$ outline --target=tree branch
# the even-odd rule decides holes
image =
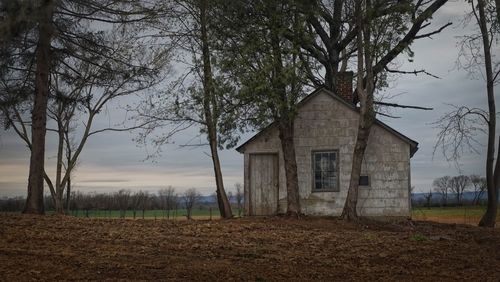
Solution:
[[[374,104],[391,107],[406,108],[422,110],[433,110],[433,108],[417,106],[405,105],[398,104],[392,103],[382,102],[378,102],[374,101]]]
[[[448,23],[444,25],[440,28],[432,32],[427,33],[415,36],[414,40],[415,39],[419,39],[427,37],[429,37],[429,39],[432,35],[440,33],[443,30],[447,27],[453,24],[450,22],[448,22]]]
[[[426,71],[422,69],[423,70],[405,71],[389,69],[388,67],[385,67],[385,70],[390,73],[408,74],[412,74],[416,76],[421,73],[422,73],[429,76],[434,78],[441,79],[441,78]]]

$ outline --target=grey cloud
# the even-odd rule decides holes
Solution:
[[[415,54],[414,63],[403,58],[398,61],[403,70],[424,69],[442,78],[436,79],[426,76],[398,76],[394,86],[386,91],[391,94],[406,93],[389,102],[434,107],[433,111],[404,110],[400,109],[391,111],[401,119],[380,118],[400,132],[419,142],[419,150],[412,159],[412,182],[418,191],[428,191],[434,178],[446,175],[455,175],[459,173],[454,165],[445,161],[440,153],[433,155],[433,149],[436,139],[437,130],[431,125],[444,113],[450,109],[447,103],[487,108],[484,81],[472,78],[463,70],[459,70],[455,67],[458,51],[456,46],[457,36],[472,32],[471,28],[464,29],[460,24],[463,11],[467,9],[468,4],[463,1],[447,3],[435,18],[436,22],[428,31],[450,21],[455,24],[431,39],[418,40],[411,46]],[[166,175],[175,175],[182,178],[183,183],[177,186],[179,191],[194,186],[207,195],[214,191],[212,163],[210,157],[205,154],[209,152],[209,147],[193,148],[179,148],[179,146],[197,136],[199,129],[194,127],[171,139],[174,143],[163,147],[163,154],[154,161],[144,161],[147,149],[139,147],[132,140],[135,134],[110,132],[91,137],[82,154],[80,163],[75,174],[77,183],[76,188],[82,191],[115,191],[123,187],[135,190],[140,189],[154,191],[170,184],[165,177],[164,184],[152,186],[131,187],[134,176],[148,173],[159,176]],[[17,138],[12,131],[6,132],[2,131],[0,138],[0,164],[18,163],[28,165],[29,155],[27,149]],[[233,149],[221,151],[221,162],[227,188],[231,190],[235,182],[243,182],[243,157]],[[89,185],[93,176],[89,176],[83,181],[78,181],[80,172],[88,168],[92,168],[118,172],[135,172],[122,183],[113,180],[120,180],[113,176],[108,181]],[[479,155],[466,152],[461,161],[463,174],[484,174],[484,146]],[[134,97],[107,107],[109,116],[99,118],[96,122],[96,129],[120,123],[125,119],[124,112],[115,110],[116,106],[134,102]],[[25,182],[5,184],[0,182],[0,195],[25,195]],[[55,155],[55,135],[47,134],[48,156]],[[253,134],[244,134],[241,139],[241,143],[250,138]],[[207,184],[193,181],[200,178],[207,179]],[[484,144],[485,137],[480,135],[480,139]],[[498,86],[495,91],[500,91]]]

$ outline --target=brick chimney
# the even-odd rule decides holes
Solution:
[[[335,94],[339,96],[349,103],[352,104],[354,103],[353,94],[353,72],[351,71],[348,71],[344,72],[338,72],[335,78],[336,80]]]

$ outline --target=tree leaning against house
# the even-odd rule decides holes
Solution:
[[[304,95],[304,64],[300,61],[299,56],[298,33],[302,31],[303,18],[296,2],[283,3],[279,0],[246,2],[242,1],[233,1],[220,9],[226,16],[221,19],[221,26],[224,26],[222,37],[227,39],[221,49],[220,61],[224,71],[234,78],[234,83],[238,88],[238,96],[243,100],[242,104],[246,106],[246,112],[242,120],[251,127],[260,129],[271,123],[275,124],[279,130],[279,137],[284,160],[287,197],[287,214],[296,216],[302,213],[300,203],[294,137],[294,120],[296,116],[298,100]],[[292,40],[286,39],[285,34],[292,33]]]
[[[361,70],[358,62],[358,70],[367,71],[357,74],[358,85],[355,89],[363,91],[357,101],[362,102],[360,108],[361,116],[358,131],[358,139],[353,156],[353,171],[351,177],[351,183],[343,214],[346,219],[354,219],[358,217],[356,209],[358,184],[355,180],[359,178],[360,169],[372,122],[374,118],[374,104],[422,109],[422,107],[404,106],[396,104],[381,103],[374,101],[374,92],[378,89],[385,86],[384,76],[388,73],[405,73],[405,71],[393,70],[388,67],[403,52],[408,51],[408,47],[415,40],[428,37],[438,33],[451,24],[445,24],[439,29],[419,34],[427,25],[433,14],[448,1],[440,0],[414,3],[403,1],[392,2],[352,1],[335,0],[332,5],[327,5],[321,1],[316,1],[302,5],[310,29],[315,35],[312,40],[304,36],[300,42],[304,51],[303,56],[313,59],[314,64],[306,64],[307,76],[314,85],[326,87],[330,90],[335,92],[338,86],[336,81],[339,69],[344,71],[352,55],[364,60]],[[318,62],[326,71],[326,75],[323,79],[313,72]],[[365,52],[360,55],[355,55],[359,46]],[[427,73],[422,70],[411,73]],[[360,43],[358,37],[364,37]],[[360,7],[360,11],[353,6]],[[350,11],[355,11],[355,15]]]

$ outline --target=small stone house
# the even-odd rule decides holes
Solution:
[[[359,111],[350,98],[352,86],[338,90],[339,95],[322,88],[311,93],[300,102],[294,128],[297,168],[302,212],[309,215],[320,215],[337,216],[341,215],[349,185],[352,156],[356,139]],[[378,120],[373,125],[365,155],[360,182],[358,205],[358,214],[363,216],[404,217],[410,216],[410,159],[418,149],[418,143],[412,140]],[[283,157],[277,125],[271,124],[236,149],[244,155],[244,187],[245,211],[247,215],[273,215],[286,212],[286,181]]]

